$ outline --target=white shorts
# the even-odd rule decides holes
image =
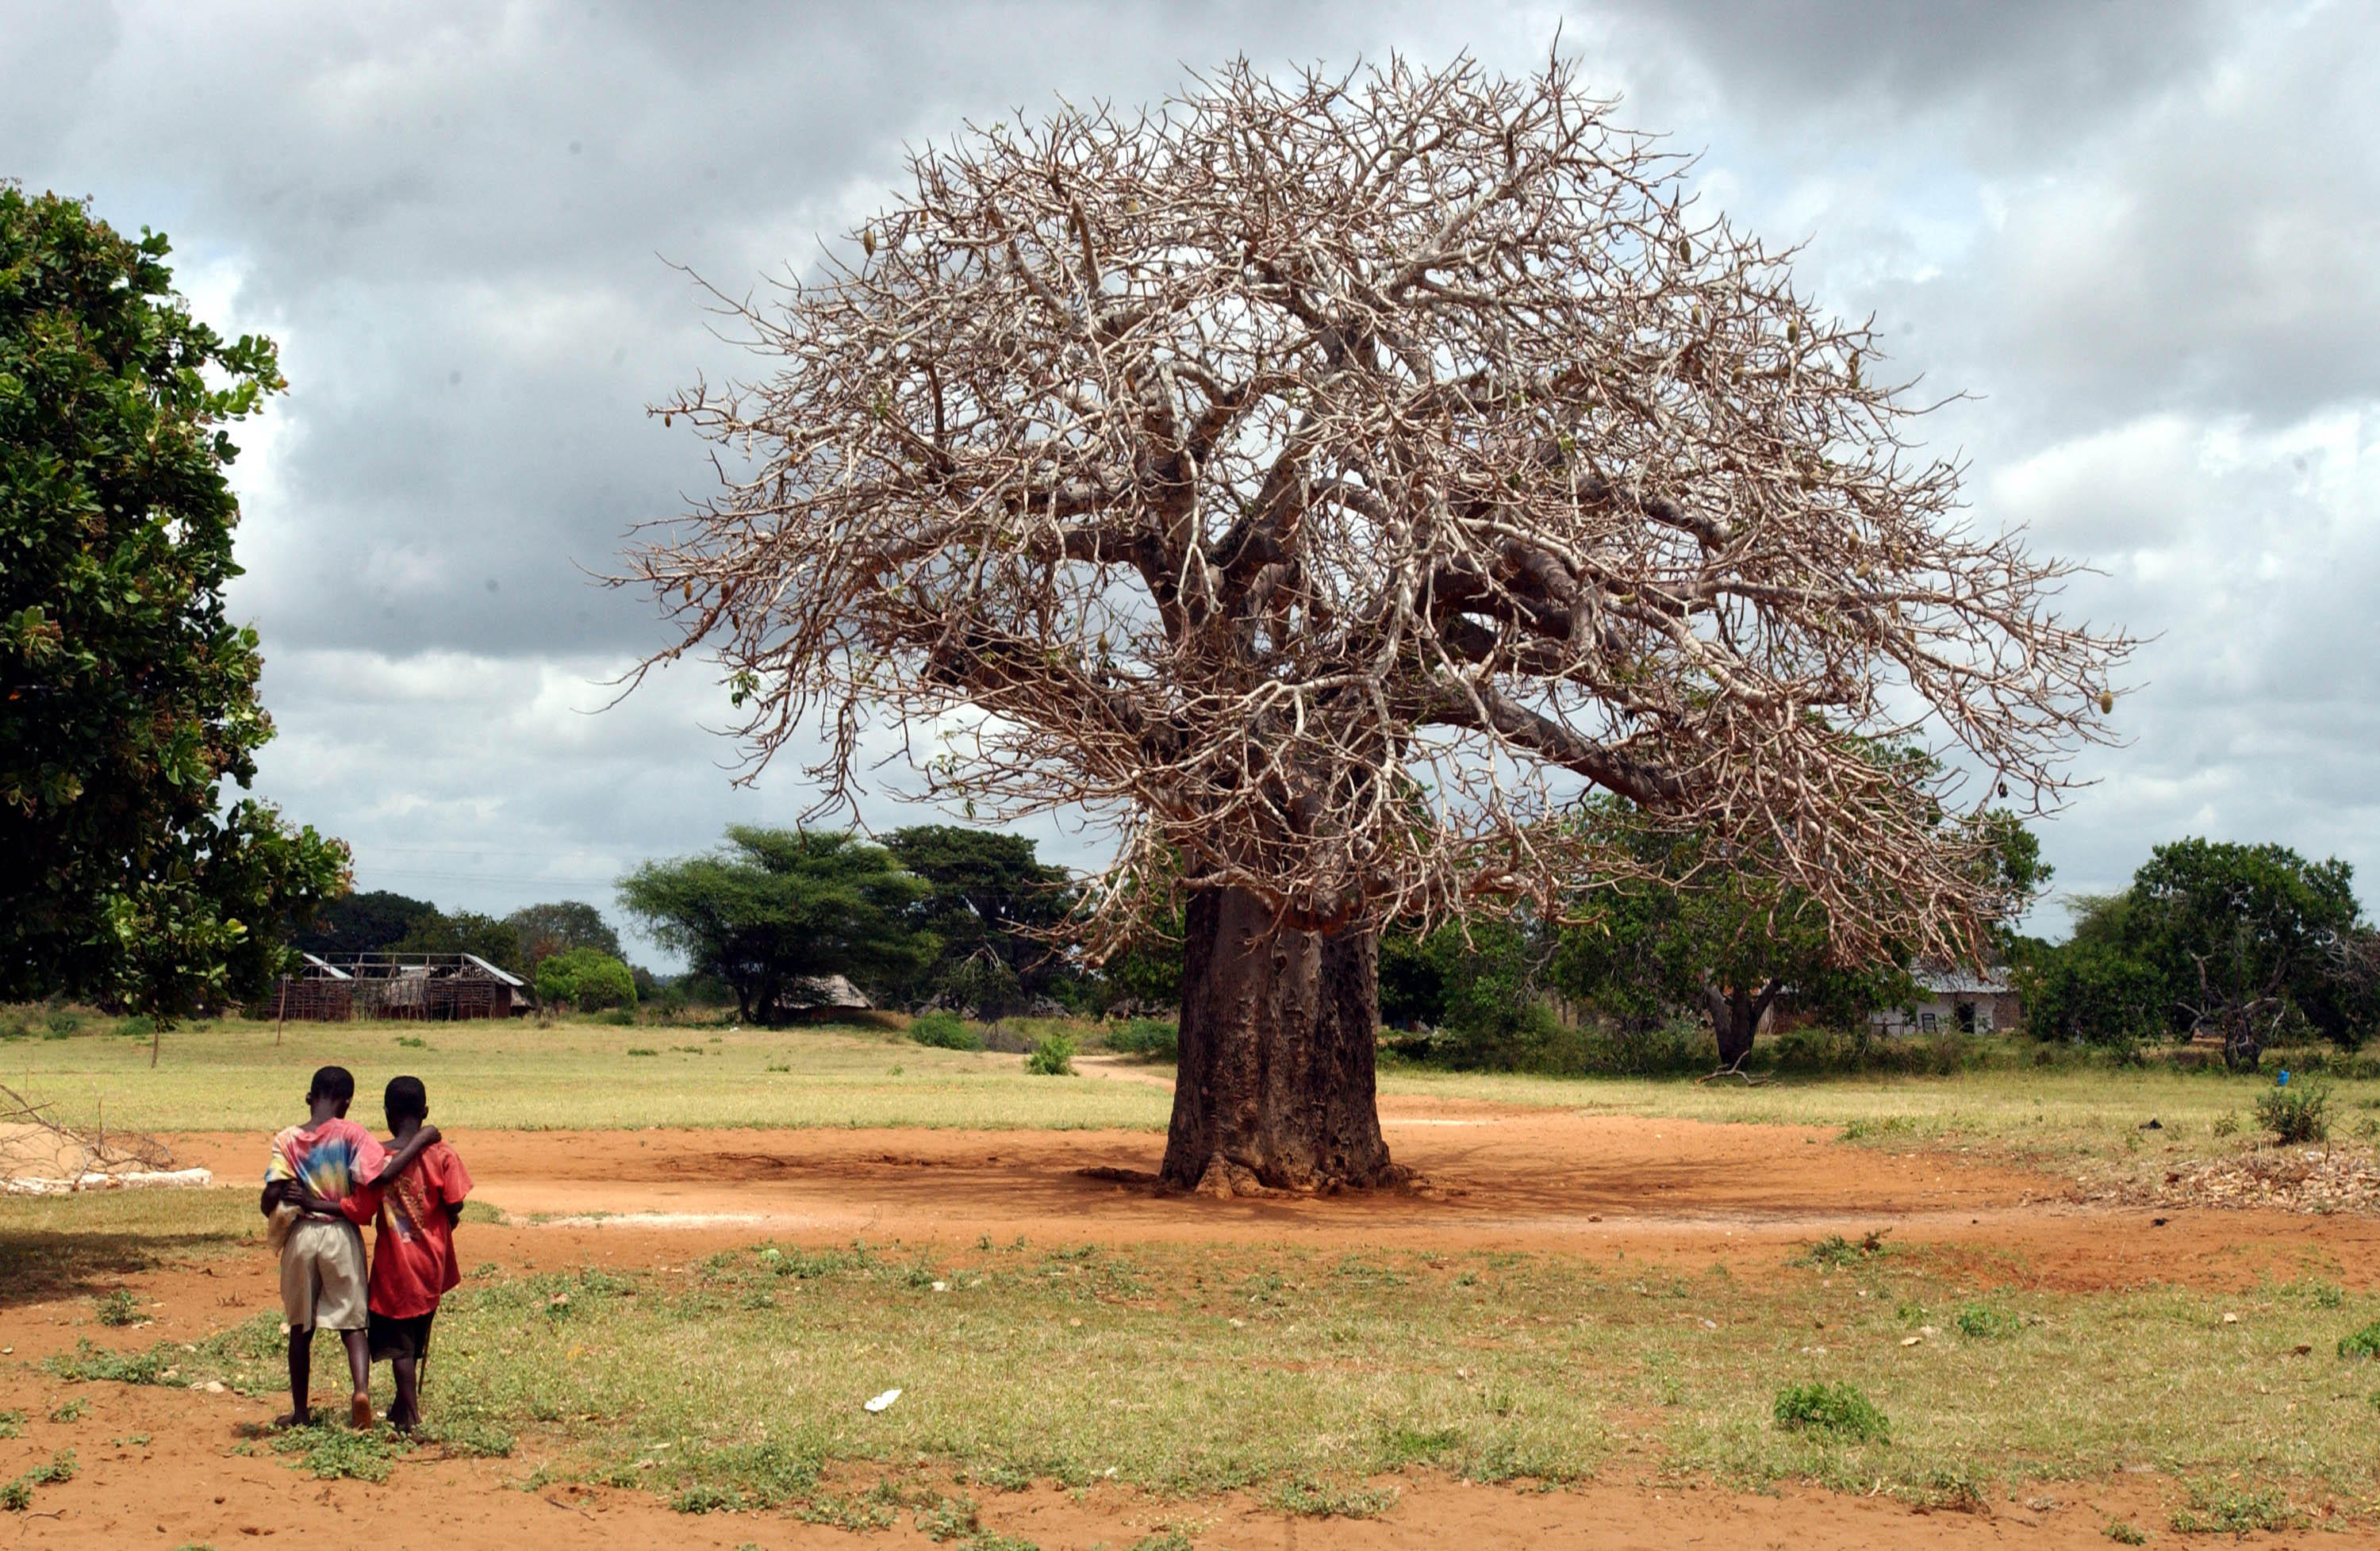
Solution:
[[[293,1331],[321,1327],[336,1331],[363,1330],[369,1326],[367,1262],[360,1230],[351,1222],[308,1217],[293,1225],[282,1253],[282,1292],[285,1317]]]

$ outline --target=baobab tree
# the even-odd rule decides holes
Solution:
[[[1830,321],[1791,290],[1786,263],[1685,198],[1686,164],[1611,119],[1562,62],[1518,80],[1465,63],[1275,81],[1237,64],[1152,113],[1064,107],[1040,124],[996,123],[910,156],[906,189],[808,281],[723,307],[771,369],[749,384],[696,386],[658,409],[720,445],[721,492],[638,539],[620,582],[655,588],[686,652],[712,654],[733,685],[750,778],[799,729],[819,730],[821,805],[848,804],[878,726],[905,745],[932,797],[997,818],[1066,806],[1112,822],[1119,844],[1084,924],[1096,951],[1165,897],[1185,921],[1181,1065],[1163,1177],[1211,1192],[1375,1184],[1395,1178],[1373,1101],[1378,925],[1538,903],[1614,866],[1564,807],[1597,787],[1742,851],[1822,907],[1846,956],[1883,938],[1957,954],[1998,909],[1950,770],[2054,802],[2072,747],[2099,734],[2123,643],[2058,617],[2058,565],[1957,520],[1957,470],[1913,450],[1909,391],[1885,385],[1870,329]],[[1924,778],[1864,757],[1877,740],[1928,740],[1958,757]]]

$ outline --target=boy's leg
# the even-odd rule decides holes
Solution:
[[[395,1394],[389,1419],[397,1431],[410,1433],[419,1424],[418,1359],[410,1354],[392,1356],[391,1363],[395,1382]]]
[[[353,1386],[350,1415],[351,1424],[359,1429],[367,1429],[373,1424],[370,1399],[370,1363],[367,1329],[346,1329],[340,1332],[345,1347]]]
[[[310,1424],[310,1396],[311,1329],[293,1326],[289,1331],[287,1363],[292,1402],[291,1412],[283,1421],[284,1425],[303,1426]]]
[[[295,1228],[284,1246],[281,1270],[285,1316],[288,1325],[288,1372],[293,1407],[281,1424],[299,1427],[310,1424],[310,1347],[315,1323],[317,1277],[310,1251],[311,1239],[302,1223]]]

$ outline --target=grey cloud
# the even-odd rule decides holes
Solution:
[[[669,516],[710,480],[698,443],[642,411],[691,378],[765,368],[711,336],[680,262],[733,290],[795,270],[897,177],[902,147],[1067,97],[1140,104],[1230,55],[1339,67],[1399,47],[1433,63],[1463,50],[1513,71],[1542,60],[1558,15],[1508,5],[632,6],[0,4],[0,173],[95,196],[103,216],[173,232],[192,286],[284,342],[293,392],[249,437],[238,606],[265,632],[268,700],[282,728],[261,783],[298,815],[357,841],[365,881],[491,909],[564,892],[605,901],[602,880],[635,858],[706,845],[731,817],[789,822],[808,803],[791,755],[749,792],[728,787],[717,686],[689,663],[600,717],[597,685],[661,638],[646,600],[589,587],[632,522]],[[1978,394],[1926,424],[1933,450],[1969,457],[1978,522],[2031,521],[2041,545],[2107,569],[2075,585],[2075,609],[2153,636],[2119,719],[2134,741],[2083,763],[2103,779],[2045,837],[2069,884],[2120,882],[2153,842],[2197,827],[2362,857],[2380,790],[2369,762],[2380,648],[2364,602],[2380,580],[2380,454],[2374,454],[2380,24],[2351,5],[1972,3],[1737,6],[1718,0],[1574,5],[1562,34],[1595,84],[1629,94],[1622,116],[1709,151],[1698,176],[1742,224],[1779,243],[1811,238],[1796,274],[1824,304],[1883,321],[1900,368]],[[1044,828],[1058,855],[1094,863],[1098,839]],[[872,797],[871,822],[908,816]]]

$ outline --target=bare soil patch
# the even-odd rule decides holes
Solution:
[[[472,1233],[497,1258],[607,1261],[680,1257],[762,1237],[933,1241],[1249,1242],[1657,1254],[1699,1266],[1718,1257],[1755,1276],[1816,1236],[1884,1230],[1900,1248],[1932,1247],[1972,1263],[1995,1282],[2085,1292],[2161,1282],[2204,1288],[2243,1287],[2270,1273],[2299,1274],[2310,1251],[2351,1286],[2380,1278],[2380,1218],[2356,1211],[2314,1218],[2290,1210],[2090,1201],[2077,1181],[1930,1151],[1888,1152],[1837,1144],[1831,1130],[1597,1116],[1472,1103],[1390,1098],[1382,1109],[1394,1156],[1421,1173],[1421,1188],[1318,1199],[1187,1200],[1083,1170],[1155,1172],[1164,1138],[1140,1132],[742,1130],[462,1133],[456,1136],[486,1201],[504,1208],[528,1235]],[[239,1181],[261,1172],[257,1137],[186,1134],[174,1138],[177,1156]]]

